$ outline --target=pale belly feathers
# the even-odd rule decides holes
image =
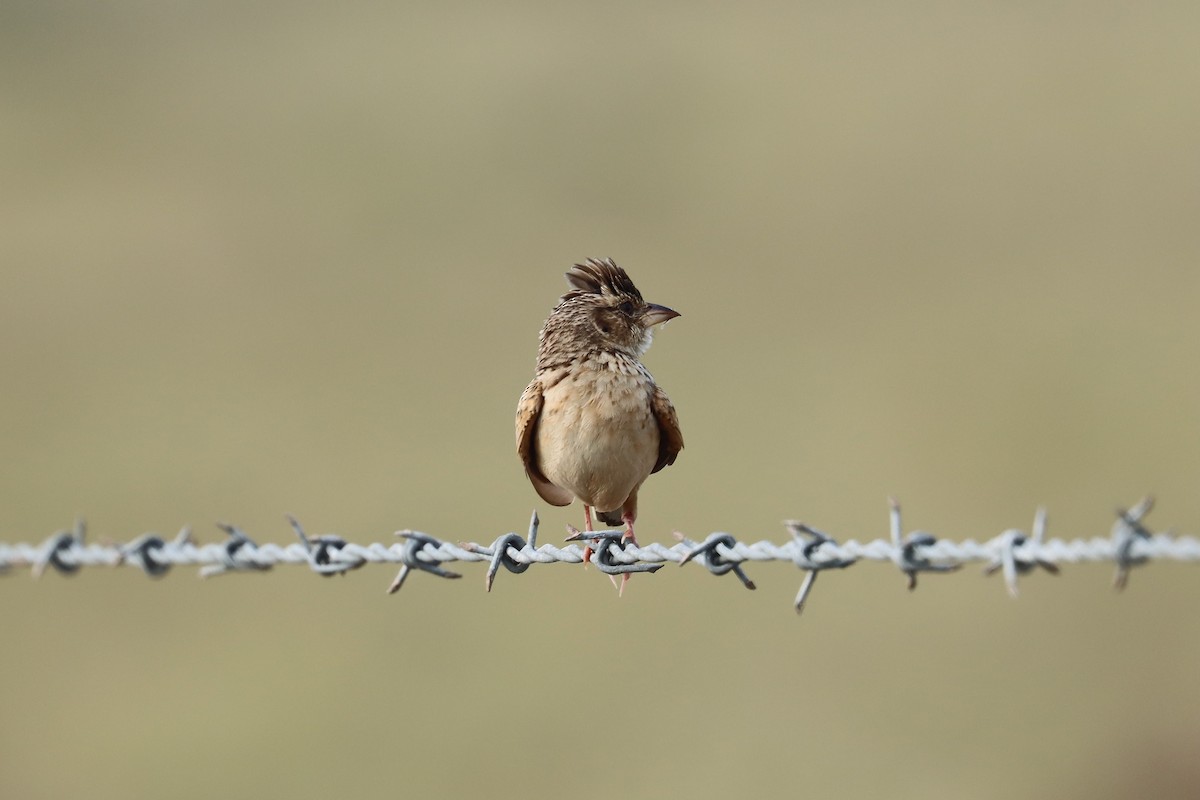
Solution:
[[[657,461],[660,433],[650,406],[648,375],[612,370],[585,370],[575,378],[565,377],[544,392],[544,403],[539,422],[536,442],[541,471],[549,481],[571,492],[584,503],[602,511],[613,511],[621,508],[630,494],[649,476]]]

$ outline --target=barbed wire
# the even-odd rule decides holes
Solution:
[[[1062,563],[1107,562],[1115,564],[1114,588],[1124,589],[1132,569],[1153,560],[1200,561],[1200,539],[1152,532],[1142,523],[1154,505],[1150,496],[1129,509],[1118,509],[1109,537],[1066,540],[1046,538],[1047,516],[1039,507],[1029,532],[1011,528],[984,542],[942,540],[920,529],[903,535],[899,503],[890,500],[888,539],[842,542],[800,521],[785,522],[792,539],[782,544],[739,541],[730,533],[715,532],[699,543],[677,533],[678,543],[669,547],[658,543],[639,545],[624,540],[622,530],[572,531],[565,546],[537,545],[539,519],[534,511],[526,538],[514,533],[503,534],[490,544],[448,542],[414,530],[396,531],[403,543],[356,545],[334,534],[308,536],[294,517],[287,518],[300,541],[289,545],[257,544],[236,525],[218,525],[228,536],[223,543],[197,544],[187,526],[170,540],[152,532],[125,543],[86,544],[83,520],[37,544],[0,544],[0,574],[27,567],[35,578],[50,570],[69,576],[84,567],[136,566],[155,579],[166,575],[173,566],[199,565],[201,577],[267,571],[280,564],[306,565],[319,576],[341,575],[370,563],[399,563],[402,567],[387,591],[395,594],[414,570],[453,580],[462,576],[441,566],[448,562],[488,562],[484,585],[489,593],[500,567],[519,575],[535,564],[589,562],[611,578],[658,571],[667,563],[699,563],[716,576],[732,573],[750,590],[757,588],[743,569],[748,562],[788,561],[806,573],[793,605],[801,612],[820,572],[847,568],[863,561],[891,562],[906,576],[909,590],[916,588],[919,573],[948,573],[974,562],[983,562],[985,574],[1001,573],[1009,593],[1016,598],[1019,577],[1040,570],[1057,575]]]

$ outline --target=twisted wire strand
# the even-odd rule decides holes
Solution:
[[[700,543],[677,534],[678,542],[670,547],[656,542],[640,546],[622,541],[622,531],[575,532],[564,546],[536,543],[539,520],[534,512],[526,539],[511,532],[488,544],[444,541],[417,531],[397,531],[402,542],[354,544],[332,534],[309,537],[295,518],[288,518],[300,541],[290,544],[257,544],[237,526],[221,525],[228,538],[222,543],[196,544],[188,527],[171,539],[149,533],[125,543],[86,543],[84,522],[52,535],[40,544],[0,542],[0,574],[27,567],[36,578],[49,569],[69,575],[85,567],[137,566],[153,578],[165,575],[173,566],[199,566],[202,578],[231,573],[262,572],[282,564],[306,565],[321,575],[341,574],[370,563],[401,564],[401,570],[387,591],[396,592],[414,569],[450,579],[462,577],[442,566],[451,562],[488,562],[485,584],[489,592],[500,567],[519,574],[535,564],[590,562],[609,576],[655,571],[667,563],[700,563],[716,576],[733,572],[749,590],[756,587],[743,570],[751,562],[789,561],[806,573],[794,606],[801,611],[819,572],[847,568],[861,561],[890,562],[908,577],[909,589],[917,587],[917,574],[951,572],[970,563],[985,563],[985,573],[1002,572],[1008,592],[1016,597],[1018,577],[1039,569],[1056,574],[1063,563],[1106,562],[1116,564],[1114,587],[1124,588],[1132,568],[1154,560],[1200,562],[1200,539],[1150,531],[1142,522],[1153,506],[1149,496],[1128,510],[1119,508],[1109,538],[1046,539],[1046,514],[1039,508],[1029,533],[1013,528],[985,541],[939,539],[919,529],[903,536],[899,504],[890,502],[890,537],[861,542],[855,539],[842,543],[803,522],[786,522],[792,538],[780,544],[769,541],[739,541],[729,533],[715,532]]]

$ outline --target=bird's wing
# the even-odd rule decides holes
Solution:
[[[659,453],[656,464],[652,472],[657,472],[666,466],[674,463],[679,452],[683,449],[684,445],[677,415],[674,407],[664,391],[655,384],[651,397],[651,407],[660,430]]]
[[[524,465],[526,473],[538,494],[547,502],[556,506],[567,506],[573,499],[571,493],[551,483],[542,473],[539,467],[536,449],[536,431],[543,404],[543,393],[540,379],[534,378],[521,395],[518,406],[516,418],[516,438],[517,452]]]

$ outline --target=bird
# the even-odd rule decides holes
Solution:
[[[624,525],[622,541],[636,544],[634,524],[637,517],[639,488],[650,475],[674,463],[684,445],[676,409],[640,360],[649,347],[655,327],[681,315],[667,306],[646,302],[626,272],[611,259],[590,258],[572,267],[565,275],[570,288],[553,309],[540,330],[535,375],[521,395],[516,413],[516,446],[527,475],[538,495],[552,506],[568,506],[575,498],[583,502],[585,531],[593,531],[592,514],[607,525]]]

